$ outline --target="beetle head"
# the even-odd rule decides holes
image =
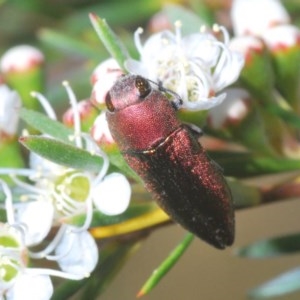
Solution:
[[[142,101],[147,98],[147,96],[152,92],[152,88],[148,80],[140,76],[132,75],[125,75],[118,80],[107,94],[105,99],[106,105],[109,111],[113,113],[113,112],[121,110],[129,106],[137,103]]]

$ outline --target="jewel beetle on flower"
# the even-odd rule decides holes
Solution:
[[[234,239],[234,212],[231,194],[219,166],[209,158],[198,140],[199,134],[195,130],[184,124],[177,118],[176,113],[180,102],[176,98],[172,103],[166,96],[167,91],[158,84],[158,90],[152,86],[150,81],[140,76],[132,75],[121,76],[108,93],[105,100],[108,111],[106,115],[111,134],[118,145],[127,163],[143,180],[148,191],[152,193],[158,204],[172,219],[197,236],[217,248],[222,249],[232,244]]]

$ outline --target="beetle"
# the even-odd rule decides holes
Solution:
[[[160,207],[177,223],[203,240],[219,249],[223,249],[233,243],[235,226],[233,202],[230,190],[222,174],[221,168],[209,158],[198,140],[200,134],[179,120],[175,112],[179,108],[181,100],[171,101],[167,96],[169,91],[164,89],[160,83],[156,89],[153,83],[139,75],[128,74],[119,78],[107,94],[105,100],[107,108],[106,116],[110,131],[128,165],[143,179],[146,188],[154,197]]]

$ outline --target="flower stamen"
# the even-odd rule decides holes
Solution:
[[[81,127],[80,114],[77,105],[77,100],[75,94],[67,81],[64,81],[63,84],[67,92],[69,99],[71,107],[72,107],[74,120],[74,132],[75,142],[77,147],[82,148],[81,131]]]
[[[42,106],[48,117],[53,120],[57,120],[57,116],[56,116],[55,112],[47,99],[47,98],[40,93],[35,91],[33,91],[30,93],[32,97],[37,99]]]

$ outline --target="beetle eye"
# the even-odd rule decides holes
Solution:
[[[109,92],[108,92],[105,98],[105,101],[107,108],[110,112],[114,112],[115,108],[111,100],[111,96]]]
[[[151,91],[151,87],[148,81],[148,80],[145,79],[139,76],[137,76],[135,81],[135,85],[139,93],[139,95],[141,98],[145,98]]]

